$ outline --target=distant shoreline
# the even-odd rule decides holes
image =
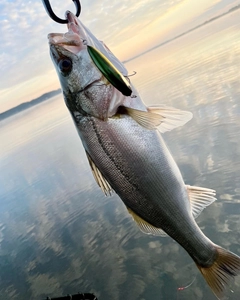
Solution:
[[[61,89],[59,89],[45,93],[39,97],[27,102],[25,102],[4,112],[2,113],[0,113],[0,121],[1,121],[7,118],[25,110],[29,108],[45,101],[61,93]]]
[[[145,54],[154,50],[171,42],[192,32],[214,21],[220,18],[237,10],[240,9],[240,4],[236,5],[238,6],[235,6],[227,11],[227,12],[221,14],[206,21],[205,22],[198,25],[176,36],[161,43],[143,52],[124,61],[123,62],[123,63],[127,63]]]

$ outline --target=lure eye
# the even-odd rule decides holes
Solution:
[[[64,74],[65,75],[67,75],[72,69],[72,61],[69,59],[66,58],[61,60],[60,61],[58,65],[60,72]]]

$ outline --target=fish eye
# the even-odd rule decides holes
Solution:
[[[60,72],[64,74],[65,75],[69,73],[72,69],[72,61],[70,59],[66,58],[65,58],[61,60],[60,60],[58,64],[58,65]]]

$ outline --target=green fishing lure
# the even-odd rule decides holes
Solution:
[[[132,92],[131,86],[127,79],[120,73],[117,69],[100,51],[89,45],[87,45],[87,49],[90,56],[94,63],[107,80],[117,89],[124,95],[127,96],[131,96]]]

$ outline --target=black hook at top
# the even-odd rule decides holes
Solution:
[[[62,19],[57,16],[56,16],[51,7],[49,0],[42,0],[43,3],[46,10],[46,11],[51,18],[55,21],[62,24],[67,23],[68,23],[68,20],[66,19]],[[74,2],[76,9],[76,17],[78,17],[80,15],[81,11],[81,5],[79,0],[71,0]]]

